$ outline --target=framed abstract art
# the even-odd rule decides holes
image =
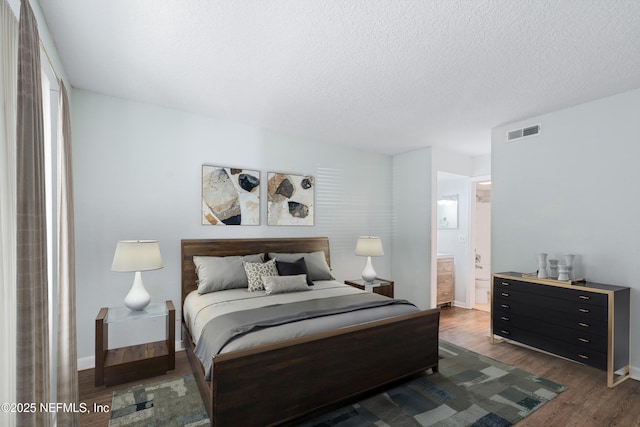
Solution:
[[[267,221],[268,225],[301,225],[305,226],[314,225],[314,210],[315,182],[314,177],[310,176],[269,172],[267,176],[267,190],[268,200]]]
[[[201,220],[203,225],[260,225],[260,172],[252,170],[219,166],[202,165],[202,211]]]

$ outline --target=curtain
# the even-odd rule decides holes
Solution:
[[[51,402],[48,331],[48,303],[46,210],[44,164],[44,142],[40,55],[37,22],[28,0],[21,0],[19,27],[18,72],[17,133],[17,271],[16,402],[34,402],[37,406]],[[50,426],[50,416],[46,412],[36,411],[35,413],[25,412],[17,414],[17,426]]]
[[[58,402],[72,403],[79,404],[77,364],[76,320],[74,230],[72,170],[71,151],[71,129],[68,97],[64,83],[60,80],[58,135],[58,248],[58,327],[57,398]],[[72,427],[79,426],[79,414],[70,411],[58,413],[57,426]]]
[[[0,402],[16,402],[16,356],[15,351],[16,329],[16,166],[16,131],[18,26],[18,22],[7,0],[0,0],[0,168],[0,296],[2,307],[0,315]],[[15,413],[0,411],[0,426],[15,426]]]

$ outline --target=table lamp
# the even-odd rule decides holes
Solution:
[[[144,287],[141,275],[142,271],[154,270],[162,268],[163,264],[158,241],[154,240],[125,240],[117,243],[112,265],[111,270],[118,272],[135,272],[134,282],[129,292],[125,298],[124,303],[129,309],[136,311],[144,309],[149,304],[151,297]]]
[[[376,273],[372,266],[371,259],[372,256],[383,256],[384,254],[381,240],[379,237],[369,236],[362,236],[358,238],[355,253],[358,256],[366,256],[367,260],[365,268],[362,273],[362,277],[365,282],[372,282],[376,277]]]

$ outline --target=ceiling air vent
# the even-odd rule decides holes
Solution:
[[[512,130],[507,132],[507,142],[510,142],[519,139],[527,137],[536,135],[540,133],[540,125],[535,125],[519,129]]]

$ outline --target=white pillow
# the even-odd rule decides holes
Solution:
[[[199,294],[203,294],[227,289],[244,288],[248,287],[248,280],[242,262],[262,262],[264,258],[262,254],[253,254],[255,255],[218,257],[210,256],[194,256],[193,260],[196,267],[198,292]]]
[[[315,251],[317,252],[305,253],[269,253],[269,258],[272,259],[276,258],[278,261],[293,262],[297,261],[300,257],[304,258],[308,273],[312,281],[323,280],[334,280],[334,278],[331,274],[330,268],[326,260],[325,253],[322,251]]]
[[[264,290],[264,286],[262,280],[262,276],[277,276],[278,272],[275,263],[275,259],[263,263],[243,262],[243,264],[248,280],[248,289],[250,292]]]
[[[290,292],[305,291],[310,290],[310,288],[306,282],[306,277],[305,273],[300,275],[282,276],[263,276],[262,279],[266,295]]]

